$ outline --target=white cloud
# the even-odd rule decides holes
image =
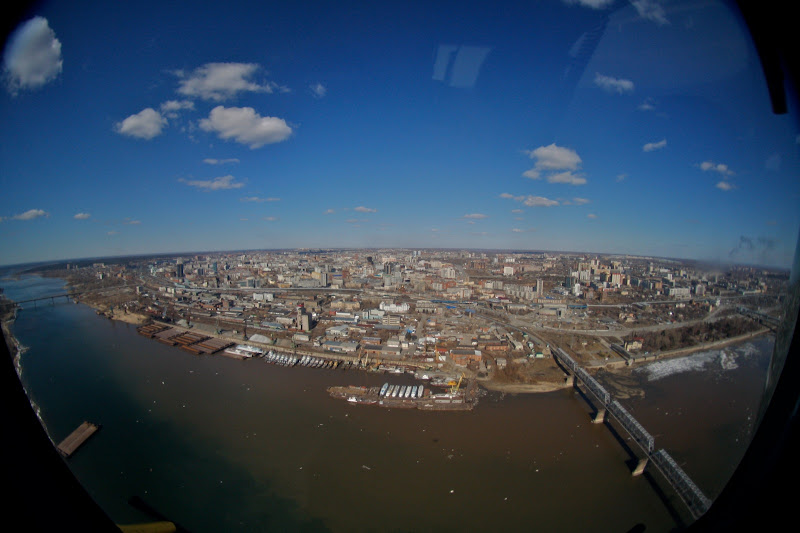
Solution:
[[[624,173],[617,175],[616,180],[617,182],[621,182],[627,179],[628,175]]]
[[[664,8],[658,0],[632,0],[631,3],[642,18],[653,21],[660,25],[664,25],[669,24]]]
[[[327,210],[322,213],[325,214],[334,214],[335,212],[335,210],[333,209],[327,209]]]
[[[654,102],[652,98],[646,98],[638,107],[637,105],[637,109],[641,111],[650,111],[655,110],[655,106]]]
[[[583,198],[575,197],[574,199],[573,197],[573,202],[578,205],[584,205],[590,203],[590,200],[585,198]]]
[[[589,213],[591,214],[587,214],[587,218],[592,219],[596,219],[597,217],[597,215],[593,213]]]
[[[548,183],[561,183],[575,185],[582,185],[588,181],[583,177],[581,175],[575,174],[569,171],[549,175],[547,179]]]
[[[55,33],[49,26],[47,19],[42,17],[35,17],[19,26],[10,37],[4,58],[4,68],[7,88],[10,93],[15,95],[21,90],[39,88],[53,80],[61,73],[63,66],[60,41],[56,38]]]
[[[113,236],[118,234],[119,232],[115,230],[110,230],[112,231],[108,231],[107,234],[109,236]]]
[[[244,184],[240,182],[235,182],[235,178],[231,175],[225,175],[227,176],[218,177],[211,180],[191,180],[179,179],[179,181],[193,187],[203,190],[210,191],[234,189],[238,189],[244,186]]]
[[[523,201],[524,205],[531,207],[548,207],[560,205],[558,201],[539,196],[532,196],[528,195]]]
[[[365,213],[376,213],[378,209],[363,207],[365,206],[359,206],[352,209],[355,211]]]
[[[529,207],[547,207],[560,205],[560,201],[549,199],[545,197],[528,195],[529,196],[522,195],[518,196],[514,196],[507,193],[502,193],[501,198],[512,199],[515,201],[520,202]],[[519,209],[514,209],[511,213],[520,213],[523,211]]]
[[[732,184],[728,182],[724,181],[721,181],[716,184],[717,188],[724,191],[729,191],[735,188],[736,187]]]
[[[170,100],[161,104],[160,109],[164,115],[171,119],[177,118],[179,114],[178,111],[189,110],[194,110],[194,103],[189,100]]]
[[[468,219],[484,219],[488,218],[488,215],[479,213],[474,213],[472,214],[467,214],[463,216],[463,218]]]
[[[733,175],[734,173],[726,164],[720,163],[715,163],[712,161],[705,161],[699,164],[699,166],[703,171],[711,171],[716,172],[724,176]]]
[[[130,225],[140,225],[141,223],[141,221],[129,218],[126,218],[123,222],[123,224]]]
[[[643,147],[643,152],[649,152],[661,149],[667,146],[667,142],[665,138],[660,141],[656,142],[646,143]]]
[[[615,0],[563,0],[565,4],[570,5],[578,4],[584,7],[595,9],[603,9],[613,4]]]
[[[631,81],[626,79],[616,78],[598,73],[597,72],[593,83],[607,92],[621,94],[631,92],[634,90],[634,83]]]
[[[561,147],[554,144],[539,147],[531,151],[526,152],[531,158],[536,160],[535,169],[540,170],[577,170],[580,166],[582,162],[576,151],[569,148]]]
[[[77,220],[85,220],[90,218],[92,216],[88,213],[83,212],[75,214],[73,218]]]
[[[204,163],[212,165],[218,165],[225,164],[238,163],[241,161],[236,158],[220,159],[207,158],[203,160]]]
[[[261,218],[266,221],[275,221],[279,220],[279,218],[275,216],[268,216]]]
[[[136,114],[128,117],[122,121],[115,124],[114,130],[121,135],[149,140],[161,134],[163,128],[167,123],[167,119],[163,117],[160,113],[151,108],[147,108]]]
[[[327,94],[327,89],[322,83],[316,83],[309,86],[310,90],[315,98],[322,98]]]
[[[271,202],[280,201],[280,198],[269,197],[267,198],[263,198],[256,196],[252,196],[248,197],[244,197],[239,200],[245,202],[256,202],[254,203]]]
[[[292,130],[283,119],[272,117],[262,117],[251,107],[240,108],[236,107],[226,108],[222,106],[216,106],[211,112],[208,119],[201,119],[200,128],[208,132],[215,132],[220,138],[225,140],[232,139],[253,149],[269,144],[284,141],[292,134]]]
[[[519,214],[525,212],[521,209],[515,209],[511,210],[512,213]]]
[[[190,97],[198,97],[206,100],[221,101],[231,98],[242,92],[257,92],[272,93],[276,88],[284,90],[271,82],[261,84],[254,82],[251,78],[260,69],[259,65],[252,63],[207,63],[187,75],[181,71],[176,73],[180,79],[180,84],[178,90],[180,94]]]
[[[553,144],[546,146],[542,146],[530,151],[525,152],[536,161],[534,168],[524,172],[523,176],[531,179],[538,180],[545,177],[549,183],[563,183],[575,185],[584,185],[587,181],[584,176],[573,172],[580,169],[582,160],[575,150]]]
[[[49,213],[43,210],[39,209],[31,209],[23,213],[12,216],[11,218],[15,220],[22,220],[26,221],[41,217],[49,217]]]

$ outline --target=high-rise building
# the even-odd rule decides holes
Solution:
[[[184,265],[182,259],[178,259],[176,265],[176,277],[180,278],[184,277]]]

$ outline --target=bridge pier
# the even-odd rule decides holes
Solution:
[[[646,466],[648,464],[649,458],[645,457],[640,459],[635,469],[633,471],[631,475],[635,477],[643,474]]]
[[[592,423],[599,424],[603,423],[605,418],[606,410],[605,408],[599,408],[595,414],[592,420]]]
[[[566,375],[564,381],[565,387],[574,387],[576,386],[576,382],[574,374],[572,375]]]

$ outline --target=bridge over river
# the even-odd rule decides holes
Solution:
[[[560,348],[554,348],[553,355],[572,374],[570,378],[575,386],[580,382],[595,397],[599,404],[593,423],[604,423],[606,413],[612,415],[623,429],[628,433],[644,454],[633,471],[633,475],[641,475],[648,463],[652,462],[679,496],[695,519],[705,513],[712,503],[664,449],[656,450],[653,436],[617,401],[612,399],[610,393]]]

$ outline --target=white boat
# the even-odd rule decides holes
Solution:
[[[417,393],[419,398],[422,398],[423,396],[423,391],[424,387],[423,385],[419,385]]]
[[[416,385],[412,387],[410,396],[411,398],[415,398],[417,397],[417,393],[418,385],[417,387]]]
[[[380,391],[379,396],[383,397],[386,393],[389,386],[389,384],[385,382]]]

